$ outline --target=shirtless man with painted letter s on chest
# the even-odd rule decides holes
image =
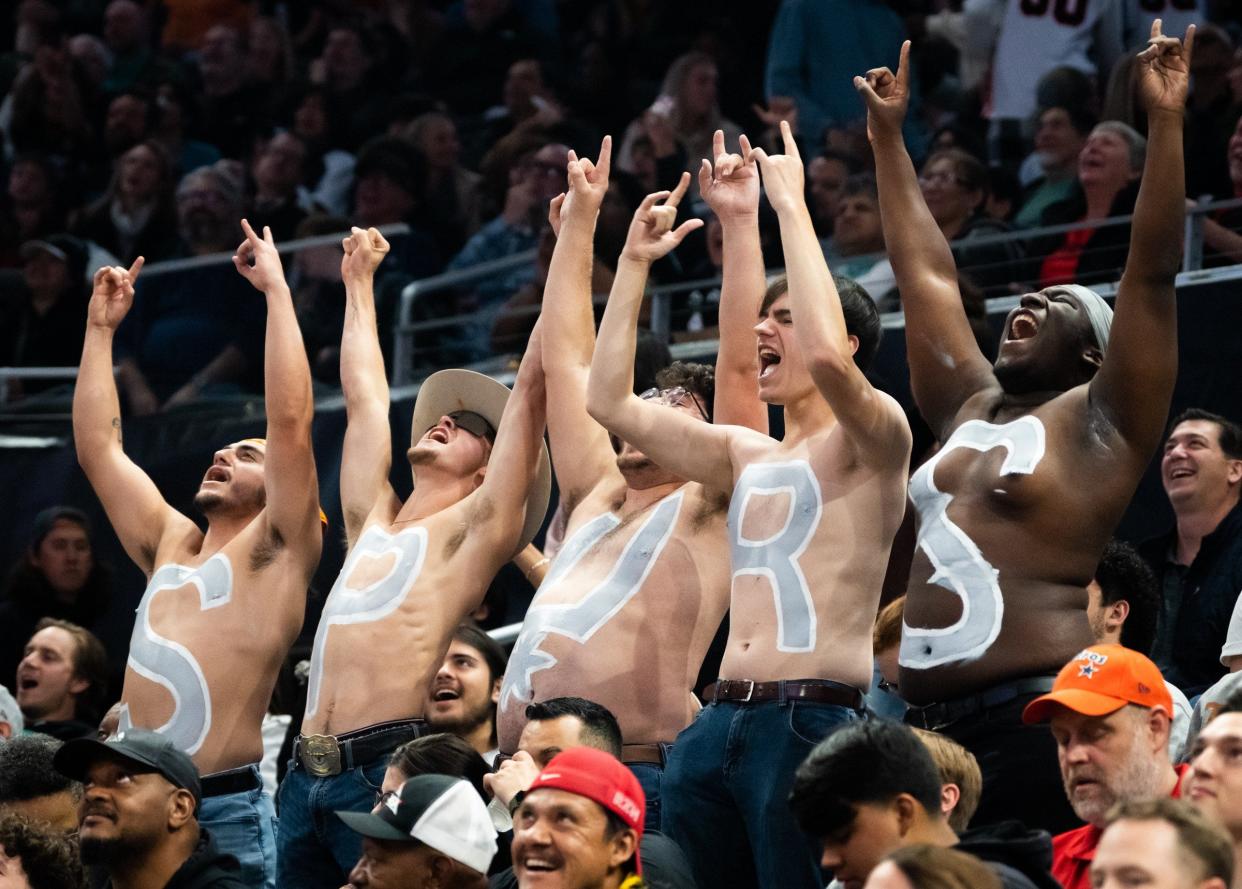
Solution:
[[[862,716],[862,692],[871,681],[871,632],[891,543],[903,514],[910,431],[898,403],[872,387],[861,370],[878,346],[879,318],[871,299],[851,282],[838,289],[824,262],[805,202],[802,165],[787,124],[782,126],[787,154],[770,156],[755,148],[767,195],[779,218],[789,282],[771,286],[758,312],[759,397],[784,406],[786,436],[779,442],[749,428],[704,424],[630,394],[634,329],[647,269],[647,246],[669,237],[674,209],[654,205],[659,195],[648,196],[635,218],[601,329],[589,382],[588,409],[605,427],[670,470],[717,489],[732,489],[728,526],[732,557],[730,632],[714,700],[677,739],[664,780],[664,828],[689,855],[699,886],[822,886],[818,857],[799,831],[786,804],[795,769],[816,744],[836,728]]]
[[[1006,320],[1005,333],[994,365],[979,352],[963,311],[952,254],[927,209],[899,132],[907,100],[908,44],[903,47],[897,75],[880,68],[854,80],[867,105],[869,134],[875,149],[883,226],[905,311],[913,395],[943,447],[911,479],[910,494],[919,514],[918,548],[912,566],[899,659],[901,695],[913,705],[907,721],[948,734],[976,754],[985,783],[976,824],[1016,817],[1054,833],[1077,825],[1060,784],[1056,745],[1044,727],[1023,727],[1019,718],[1025,703],[1048,690],[1057,671],[1093,640],[1086,616],[1086,586],[1161,436],[1176,374],[1175,277],[1180,260],[1184,206],[1182,132],[1190,44],[1160,35],[1158,26],[1135,68],[1139,94],[1150,118],[1146,162],[1132,226],[1129,256],[1118,290],[1115,318],[1102,297],[1082,286],[1063,285],[1024,295]]]

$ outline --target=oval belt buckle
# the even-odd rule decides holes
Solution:
[[[310,774],[316,777],[328,777],[338,775],[341,771],[341,756],[339,743],[334,736],[320,735],[311,735],[302,739],[303,762]]]

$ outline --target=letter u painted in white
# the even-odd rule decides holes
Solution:
[[[951,591],[962,601],[962,614],[956,622],[943,628],[915,628],[904,622],[899,655],[899,665],[913,669],[926,669],[945,664],[978,658],[988,650],[1000,633],[1004,611],[1003,598],[996,571],[966,532],[947,517],[947,509],[954,497],[935,488],[934,471],[940,460],[959,447],[984,452],[1000,446],[1008,452],[1000,468],[1001,475],[1031,474],[1045,454],[1045,430],[1038,418],[1029,415],[999,426],[974,419],[962,424],[933,458],[919,468],[910,480],[910,496],[919,514],[918,546],[928,557],[934,570],[928,581]]]
[[[821,488],[807,461],[793,461],[785,463],[752,463],[739,476],[730,506],[728,521],[731,538],[733,576],[754,575],[765,577],[771,586],[778,624],[777,649],[784,652],[805,652],[815,650],[817,618],[809,588],[798,561],[810,543],[818,526],[823,510]],[[784,527],[763,540],[744,537],[742,525],[751,497],[787,494],[790,500]]]
[[[200,749],[211,728],[212,706],[210,691],[199,662],[185,646],[156,633],[151,626],[150,613],[152,602],[164,590],[181,588],[190,583],[198,589],[201,611],[227,604],[231,600],[233,578],[231,563],[223,553],[217,553],[196,568],[173,564],[164,565],[153,574],[138,608],[127,664],[137,674],[164,687],[174,699],[173,713],[163,725],[150,728],[169,737],[176,747],[192,755]],[[118,719],[118,730],[126,730],[133,727],[129,704],[123,702]]]
[[[425,528],[415,526],[391,536],[376,524],[365,530],[348,556],[326,601],[314,639],[309,677],[306,716],[312,716],[317,712],[323,675],[326,643],[332,626],[377,621],[394,612],[405,599],[421,572],[427,548],[428,535]],[[393,564],[383,577],[360,589],[356,589],[347,585],[359,561],[365,558],[378,560],[393,556]]]
[[[679,491],[660,501],[624,548],[611,571],[576,603],[538,604],[538,599],[528,611],[507,667],[501,693],[500,708],[504,710],[514,703],[530,703],[533,699],[532,677],[535,673],[554,667],[558,659],[539,647],[550,634],[563,636],[581,644],[585,643],[628,603],[642,586],[673,532],[685,493]],[[567,541],[541,586],[549,588],[563,577],[607,534],[620,524],[620,519],[608,512],[586,523]]]

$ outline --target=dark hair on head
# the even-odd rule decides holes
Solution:
[[[874,175],[870,173],[857,173],[849,176],[842,187],[841,198],[861,195],[868,196],[878,203],[878,189]]]
[[[101,641],[87,629],[69,621],[45,617],[36,624],[34,632],[37,633],[48,628],[59,628],[74,638],[75,646],[73,668],[76,677],[88,680],[89,686],[76,698],[74,719],[93,724],[97,723],[106,707],[109,669],[106,650]]]
[[[639,327],[637,331],[634,374],[634,393],[639,394],[655,386],[658,372],[672,363],[672,358],[668,345],[647,328]]]
[[[714,380],[714,367],[703,363],[676,361],[656,373],[656,387],[663,390],[681,386],[698,399],[709,422],[714,420],[713,405],[715,389]]]
[[[478,625],[472,622],[462,622],[454,632],[453,639],[463,643],[477,650],[483,657],[489,667],[489,681],[493,682],[498,679],[503,677],[507,664],[507,657],[502,646]]]
[[[853,356],[856,365],[864,372],[868,369],[878,350],[882,332],[879,313],[870,295],[854,279],[834,274],[833,279],[838,295],[845,321],[847,333],[858,338],[858,346]],[[788,291],[787,277],[783,274],[772,280],[764,296],[760,310],[760,317],[765,316],[774,302]]]
[[[62,745],[61,741],[43,734],[31,733],[16,736],[0,744],[0,803],[21,802],[68,791],[75,799],[82,799],[83,785],[59,772],[53,765],[54,756]]]
[[[1037,115],[1040,119],[1047,111],[1058,110],[1063,111],[1067,116],[1072,127],[1081,136],[1086,137],[1099,122],[1098,116],[1087,107],[1080,104],[1055,104],[1039,108]]]
[[[402,773],[406,780],[422,774],[437,774],[460,778],[468,780],[486,803],[490,798],[483,785],[483,776],[490,772],[487,763],[466,741],[447,732],[421,736],[400,746],[391,754],[388,765]]]
[[[1095,580],[1101,591],[1101,605],[1107,606],[1123,600],[1129,603],[1129,613],[1121,629],[1120,644],[1148,656],[1154,642],[1162,592],[1154,574],[1148,564],[1130,544],[1112,539],[1106,546],[1095,573]]]
[[[1219,430],[1219,442],[1223,453],[1230,459],[1242,459],[1242,426],[1218,414],[1197,408],[1189,408],[1177,415],[1169,425],[1169,435],[1181,423],[1189,421],[1204,421],[1216,424]]]
[[[938,770],[929,751],[909,727],[895,722],[876,720],[851,724],[836,731],[816,747],[797,770],[789,798],[789,805],[803,830],[815,838],[827,836],[853,824],[856,804],[886,804],[901,794],[909,794],[933,817],[940,817],[941,784]]]
[[[378,136],[363,145],[358,152],[354,172],[355,188],[357,182],[372,174],[383,175],[410,194],[419,206],[423,205],[425,197],[426,162],[421,150],[410,142],[398,136]]]
[[[604,833],[605,840],[609,841],[623,831],[631,828],[621,817],[611,810],[597,803],[604,814],[606,818]],[[621,864],[622,873],[627,876],[637,872],[636,860],[638,853],[638,846],[636,842],[635,849],[635,854]]]
[[[955,175],[963,188],[969,191],[980,191],[986,199],[989,185],[988,169],[978,157],[960,148],[949,148],[939,150],[931,154],[921,168],[924,172],[934,163],[941,160],[946,160],[953,164]]]
[[[37,550],[45,538],[51,531],[57,521],[64,520],[72,522],[80,526],[86,533],[89,538],[93,538],[93,531],[91,522],[84,512],[74,507],[61,505],[47,508],[36,515],[31,531],[30,550]]]
[[[856,154],[838,149],[832,148],[824,148],[812,160],[820,158],[841,163],[846,169],[847,175],[851,176],[859,173],[863,168],[863,162]]]
[[[1037,113],[1051,107],[1086,109],[1095,103],[1097,90],[1092,77],[1074,67],[1067,65],[1060,65],[1049,70],[1036,82],[1035,91]]]
[[[20,863],[31,889],[81,889],[87,884],[74,841],[45,827],[17,814],[0,816],[0,846],[7,856],[20,859]]]
[[[883,859],[892,862],[911,884],[919,889],[1002,889],[1003,884],[999,876],[988,864],[976,857],[956,849],[924,844],[917,844],[896,849]]]
[[[1198,871],[1193,880],[1195,884],[1214,878],[1220,879],[1229,886],[1233,878],[1235,857],[1232,839],[1221,826],[1184,800],[1165,797],[1149,800],[1123,801],[1114,806],[1106,816],[1106,831],[1120,820],[1160,821],[1170,825],[1176,831],[1181,870],[1185,872]]]
[[[622,734],[616,718],[608,709],[599,704],[580,697],[564,696],[528,705],[525,711],[526,718],[530,721],[547,721],[569,716],[578,718],[582,724],[581,739],[584,745],[604,751],[619,759],[622,752]]]

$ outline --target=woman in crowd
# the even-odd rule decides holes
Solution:
[[[177,221],[174,198],[174,173],[171,159],[158,143],[148,140],[135,145],[116,159],[109,188],[102,196],[83,210],[74,225],[75,232],[81,237],[94,242],[117,257],[127,267],[141,254],[150,263],[171,256],[176,248]]]

